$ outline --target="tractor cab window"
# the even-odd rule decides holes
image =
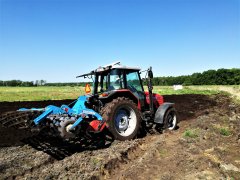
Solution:
[[[113,69],[113,70],[101,73],[99,73],[96,80],[98,81],[97,93],[101,93],[113,90],[123,89],[124,88],[123,71],[122,71],[118,69]]]
[[[143,90],[140,82],[140,78],[138,72],[130,72],[126,74],[127,85],[128,89],[129,89],[133,92],[140,92],[138,91],[142,92]]]
[[[99,81],[98,86],[98,93],[101,93],[106,91],[107,89],[107,74],[101,74],[98,78],[98,83]]]
[[[123,75],[122,71],[118,69],[114,69],[110,72],[109,79],[109,85],[108,90],[112,90],[123,89],[124,86]]]

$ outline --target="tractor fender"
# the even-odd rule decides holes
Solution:
[[[166,112],[169,108],[174,107],[174,103],[170,103],[166,102],[167,103],[164,103],[158,107],[157,111],[155,113],[154,122],[156,123],[163,124],[164,122],[163,123],[164,119],[164,116]]]

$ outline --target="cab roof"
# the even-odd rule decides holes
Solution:
[[[132,67],[121,65],[120,61],[116,62],[103,66],[98,67],[97,69],[93,70],[89,73],[87,73],[76,77],[86,77],[90,75],[95,75],[93,74],[98,73],[110,70],[111,69],[124,69],[131,70],[140,71],[141,69],[137,67]]]

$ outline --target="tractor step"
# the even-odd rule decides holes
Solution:
[[[24,129],[29,128],[32,123],[34,119],[42,113],[41,111],[9,111],[11,112],[7,112],[0,115],[0,123],[2,126],[7,128],[12,127],[19,129]]]

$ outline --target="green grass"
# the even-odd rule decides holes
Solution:
[[[240,85],[203,85],[201,86],[183,86],[183,89],[181,90],[174,90],[172,86],[158,86],[154,87],[153,92],[158,93],[163,95],[178,94],[196,94],[211,95],[220,93],[223,94],[231,96],[235,103],[240,104]],[[147,89],[147,87],[144,88]]]
[[[185,132],[183,134],[184,137],[195,138],[197,138],[199,135],[198,129],[189,129],[185,130]]]
[[[231,134],[230,130],[227,128],[220,128],[219,130],[221,135],[226,136],[230,136]]]
[[[31,101],[50,100],[54,100],[71,99],[75,99],[80,95],[84,94],[84,87],[71,87],[67,86],[59,87],[47,87],[41,86],[43,87],[0,87],[0,101],[10,101],[8,102],[17,101]]]
[[[0,87],[0,102],[3,101],[10,101],[8,102],[17,101],[30,101],[51,100],[74,99],[75,99],[79,96],[84,94],[84,87],[77,86],[73,87],[68,86],[52,87],[48,87],[42,86],[40,87]],[[226,92],[235,96],[240,97],[240,86],[186,86],[181,90],[174,90],[172,86],[154,86],[153,92],[158,93],[162,95],[181,94],[200,94],[209,95],[216,94],[222,92]],[[147,90],[147,87],[144,87],[145,90]]]
[[[154,93],[157,93],[163,95],[168,95],[177,94],[175,95],[182,94],[199,94],[210,95],[219,93],[220,91],[216,89],[199,88],[197,88],[201,86],[188,86],[183,87],[183,89],[179,90],[174,90],[172,86],[155,86],[153,90]],[[202,87],[206,87],[204,86],[202,86]],[[147,89],[146,87],[145,89]]]

